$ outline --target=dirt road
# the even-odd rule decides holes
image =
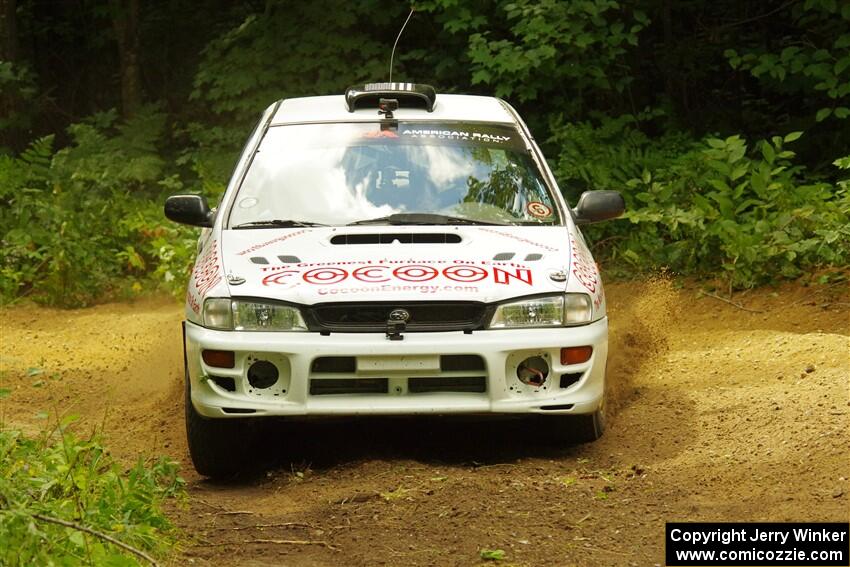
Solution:
[[[76,312],[17,306],[2,312],[2,384],[13,391],[0,408],[7,424],[34,430],[44,426],[43,412],[82,415],[81,427],[104,426],[109,447],[122,460],[163,453],[183,462],[190,489],[189,506],[173,512],[188,541],[172,560],[175,565],[476,565],[482,549],[504,549],[506,565],[662,565],[665,521],[847,521],[850,469],[850,360],[847,286],[765,289],[735,298],[755,313],[663,283],[608,285],[612,338],[611,380],[614,414],[605,437],[597,443],[555,450],[538,441],[533,425],[515,421],[500,423],[430,420],[384,420],[273,426],[265,434],[266,457],[258,454],[251,473],[237,483],[215,484],[198,478],[188,463],[182,418],[180,306],[168,299],[104,305]]]

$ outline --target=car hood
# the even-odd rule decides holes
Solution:
[[[580,236],[563,227],[391,226],[362,226],[283,229],[222,230],[219,246],[223,275],[231,296],[266,298],[308,305],[327,302],[366,301],[457,300],[494,302],[527,295],[567,291],[569,283],[566,279],[585,255],[585,263],[592,263]],[[581,284],[580,277],[573,277],[573,285]],[[582,248],[577,255],[571,251],[577,247]]]

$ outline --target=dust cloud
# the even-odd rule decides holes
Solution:
[[[635,282],[627,287],[617,286],[609,291],[609,317],[610,325],[606,393],[607,414],[612,417],[635,394],[635,378],[644,371],[644,366],[669,350],[669,338],[678,324],[681,306],[679,297],[670,279],[664,276],[658,276],[643,282]]]

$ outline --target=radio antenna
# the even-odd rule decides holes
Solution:
[[[414,8],[411,7],[410,11],[405,21],[398,34],[392,49],[390,62],[389,69],[389,82],[392,83],[393,62],[394,58],[394,53],[399,40],[414,12]]]

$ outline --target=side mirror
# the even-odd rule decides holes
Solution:
[[[616,218],[622,215],[625,210],[625,202],[622,196],[618,191],[608,190],[595,190],[582,193],[576,206],[573,210],[577,224],[588,224]]]
[[[164,213],[167,218],[176,222],[193,226],[204,227],[213,227],[214,215],[210,209],[205,197],[197,195],[175,195],[167,198],[164,207]]]

